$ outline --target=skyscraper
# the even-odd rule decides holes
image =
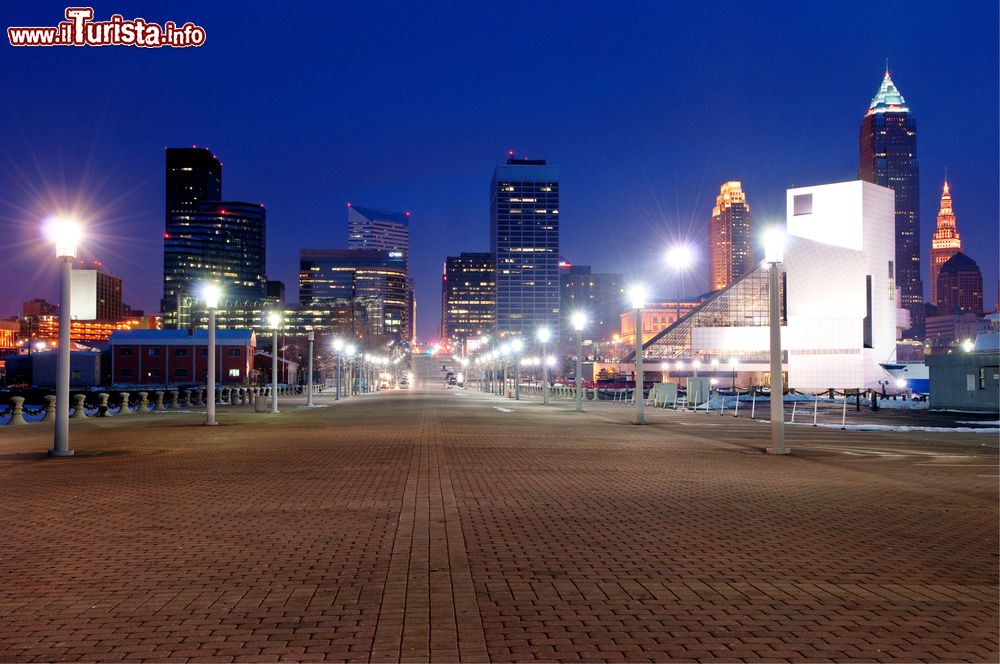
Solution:
[[[361,250],[378,250],[400,253],[407,278],[407,301],[403,324],[403,337],[408,340],[414,339],[416,319],[414,284],[409,272],[409,248],[410,212],[391,212],[358,206],[348,203],[348,249]]]
[[[939,296],[937,288],[937,281],[941,266],[962,249],[960,236],[957,230],[956,217],[953,211],[952,202],[948,183],[946,179],[940,203],[940,208],[937,218],[937,227],[932,239],[930,273],[931,303],[939,307]]]
[[[961,312],[972,312],[979,315],[983,312],[983,291],[982,274],[976,262],[962,252],[958,252],[942,265],[939,271],[937,285],[938,303],[938,313],[942,315],[955,314]]]
[[[911,327],[905,336],[917,338],[922,335],[925,313],[923,303],[923,286],[920,274],[919,201],[919,176],[916,146],[916,123],[904,99],[887,72],[861,124],[859,175],[860,179],[893,189],[895,193],[895,256],[896,284],[901,294],[901,306],[911,311]]]
[[[559,192],[558,171],[543,160],[516,159],[512,157],[495,169],[491,184],[491,249],[496,261],[496,330],[533,338],[538,327],[547,326],[556,339],[559,332],[560,301],[558,268],[559,256]]]
[[[590,266],[560,262],[561,311],[564,325],[562,332],[564,349],[575,349],[576,334],[569,323],[569,318],[578,309],[586,314],[588,322],[584,330],[584,338],[596,342],[609,341],[619,330],[620,315],[624,305],[624,278],[622,274],[606,273],[593,273]]]
[[[266,270],[266,212],[261,204],[232,201],[222,202],[222,164],[208,148],[167,148],[166,154],[164,258],[163,263],[163,299],[161,303],[165,328],[182,328],[191,325],[191,309],[198,306],[200,284],[206,281],[217,282],[223,291],[223,302],[259,300],[265,296]]]
[[[266,212],[262,204],[231,201],[198,202],[193,209],[176,211],[171,217],[168,232],[164,234],[164,296],[162,306],[165,328],[185,328],[191,324],[191,309],[199,306],[199,286],[209,280],[219,285],[223,293],[222,304],[262,300],[266,295]]]
[[[492,332],[495,326],[495,267],[492,253],[463,253],[458,256],[447,256],[442,277],[442,315],[441,338],[456,340],[462,342]]]
[[[754,269],[751,238],[752,220],[748,203],[740,181],[729,181],[722,184],[709,224],[709,235],[710,281],[712,290],[719,290],[728,286]]]
[[[403,324],[407,303],[407,278],[402,258],[395,251],[347,249],[319,250],[302,249],[300,254],[299,290],[300,304],[306,307],[321,306],[332,309],[342,306],[352,306],[363,315],[357,322],[356,334],[365,341],[378,342],[405,339]]]
[[[105,271],[100,261],[78,261],[72,272],[71,281],[71,315],[72,319],[85,320],[118,321],[123,317],[122,292],[122,279]]]

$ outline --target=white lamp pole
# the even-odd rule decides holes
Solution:
[[[549,401],[549,392],[548,369],[547,354],[546,350],[548,340],[550,339],[551,333],[548,328],[543,327],[538,329],[537,333],[537,337],[541,345],[542,357],[543,401],[543,405],[548,405]]]
[[[353,388],[353,375],[354,371],[353,362],[353,358],[356,351],[354,344],[348,344],[345,350],[347,357],[347,388],[345,394],[348,397],[352,396]]]
[[[514,396],[515,400],[520,400],[520,391],[519,387],[520,381],[520,359],[524,346],[522,339],[516,337],[512,342],[512,348],[514,355],[514,364],[515,370],[514,383]]]
[[[575,378],[576,388],[576,412],[583,412],[582,349],[582,331],[586,323],[586,315],[582,312],[575,312],[571,317],[571,322],[576,332],[576,374]]]
[[[205,425],[212,426],[217,425],[215,402],[216,378],[216,310],[220,296],[219,287],[213,284],[206,284],[202,289],[202,295],[209,312],[208,337],[207,392]]]
[[[636,408],[633,421],[634,425],[645,425],[643,389],[644,384],[642,324],[642,307],[646,298],[645,290],[641,286],[635,285],[630,290],[630,298],[634,309],[635,323],[635,351],[636,383],[635,400]]]
[[[272,345],[272,386],[271,413],[279,413],[277,397],[278,389],[278,331],[281,324],[281,317],[279,313],[275,312],[271,312],[268,318],[270,326],[273,330]]]
[[[780,302],[779,291],[780,265],[783,259],[784,236],[779,228],[769,230],[765,236],[765,260],[769,265],[769,315],[770,337],[770,373],[771,447],[767,451],[773,454],[788,454],[789,450],[785,447],[784,434],[783,388],[780,322]]]
[[[307,394],[306,406],[313,406],[313,361],[314,339],[314,331],[308,331],[308,357],[307,380],[307,385],[308,389]]]
[[[68,440],[69,426],[70,354],[72,262],[77,255],[77,244],[80,234],[79,226],[73,221],[64,219],[59,219],[51,221],[48,228],[49,237],[55,241],[56,255],[60,262],[60,297],[59,336],[57,360],[56,413],[53,448],[48,452],[52,456],[72,456],[75,452],[70,449]]]
[[[336,362],[335,385],[336,389],[335,400],[340,400],[341,392],[341,357],[344,345],[343,339],[338,338],[333,341],[333,347],[336,353]]]

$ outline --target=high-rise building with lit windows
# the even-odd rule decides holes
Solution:
[[[399,254],[407,274],[407,302],[403,323],[403,338],[411,340],[415,337],[416,309],[414,283],[409,271],[409,262],[410,212],[393,212],[358,206],[348,203],[348,249],[357,250],[379,250]]]
[[[447,256],[442,277],[442,321],[440,338],[464,342],[469,339],[492,333],[495,327],[495,269],[493,255],[489,253],[463,253],[458,256]]]
[[[516,159],[512,157],[505,163],[496,167],[491,184],[491,249],[496,261],[496,331],[533,338],[537,329],[544,326],[551,330],[553,339],[558,339],[560,319],[559,256],[559,182],[557,169],[542,160]]]
[[[748,203],[740,181],[727,181],[721,186],[709,224],[709,244],[710,282],[712,290],[720,290],[735,282],[754,269],[751,238],[752,220]]]
[[[192,324],[191,311],[198,306],[200,284],[210,280],[217,283],[223,291],[222,304],[254,302],[264,299],[266,286],[266,212],[262,204],[222,200],[222,164],[212,152],[205,148],[167,148],[166,155],[164,255],[163,260],[163,298],[161,302],[164,328],[186,328]]]
[[[916,122],[901,94],[886,71],[882,82],[865,115],[860,127],[859,166],[859,178],[892,189],[895,193],[895,253],[896,285],[901,291],[900,307],[910,310],[911,328],[904,334],[912,339],[922,337],[925,314],[920,266],[919,209],[919,174],[916,145]]]
[[[938,315],[948,315],[963,312],[972,312],[980,316],[983,312],[983,287],[982,274],[976,262],[964,253],[958,251],[942,265],[937,275]]]
[[[937,228],[933,235],[930,255],[931,261],[930,270],[931,303],[939,307],[939,295],[937,285],[937,280],[941,267],[953,256],[962,250],[961,240],[957,229],[956,218],[953,209],[949,186],[946,179],[940,203],[940,208],[937,218]]]

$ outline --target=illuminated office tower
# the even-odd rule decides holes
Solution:
[[[709,234],[710,285],[713,291],[727,287],[754,269],[751,238],[752,220],[748,203],[740,181],[727,181],[721,187],[709,224]]]
[[[940,208],[937,218],[937,227],[932,239],[930,273],[931,303],[938,307],[940,297],[938,292],[937,281],[941,267],[953,256],[961,251],[962,247],[956,223],[956,217],[953,210],[949,186],[946,179],[940,203]]]
[[[440,334],[441,338],[463,342],[471,338],[476,339],[485,334],[491,334],[495,327],[495,268],[492,254],[463,252],[458,256],[447,257],[442,278],[442,324]]]
[[[403,338],[409,340],[415,339],[415,324],[416,310],[414,283],[409,271],[409,260],[410,212],[392,212],[357,206],[348,203],[348,250],[375,250],[391,252],[394,258],[400,257],[407,276],[407,302],[404,314],[403,327]]]

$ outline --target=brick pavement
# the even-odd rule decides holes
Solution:
[[[512,403],[470,391],[442,390],[374,395],[308,410],[288,406],[277,416],[220,411],[221,426],[206,431],[197,414],[74,422],[72,433],[77,459],[45,459],[51,431],[44,425],[0,430],[0,661],[663,661],[997,661],[997,445],[981,436],[888,434],[789,429],[794,457],[776,458],[759,453],[766,431],[699,415],[655,414],[649,427],[630,427],[623,410],[603,409],[577,416],[569,404]],[[851,456],[841,448],[899,449],[894,456]]]

